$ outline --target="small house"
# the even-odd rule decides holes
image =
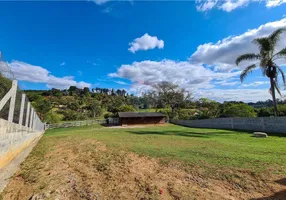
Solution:
[[[164,124],[165,122],[165,115],[161,113],[155,112],[118,112],[121,126],[136,125],[143,125],[160,124]]]

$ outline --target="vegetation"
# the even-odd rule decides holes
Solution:
[[[189,94],[185,95],[186,91],[184,89],[180,89],[178,85],[172,84],[172,83],[164,81],[154,86],[154,90],[150,92],[148,96],[152,98],[154,102],[162,107],[170,106],[171,110],[171,118],[172,120],[175,116],[175,109],[180,108],[183,103],[188,101],[190,100],[190,96]]]
[[[169,83],[162,83],[161,86],[173,88],[163,93],[159,90],[155,89],[141,96],[137,96],[118,90],[114,93],[115,90],[101,89],[94,89],[90,91],[87,88],[83,89],[72,87],[68,90],[59,90],[55,89],[38,91],[36,90],[29,90],[25,91],[29,99],[37,111],[41,119],[49,123],[56,123],[60,121],[68,121],[83,120],[87,119],[117,117],[118,112],[136,111],[143,112],[160,112],[166,114],[167,118],[184,119],[204,119],[224,117],[266,117],[274,115],[274,111],[271,107],[273,101],[269,100],[263,102],[251,103],[247,104],[242,102],[237,102],[233,101],[220,103],[209,99],[203,98],[198,100],[194,100],[187,94],[177,86]],[[286,100],[280,100],[278,116],[286,116]],[[175,93],[171,90],[174,89]]]
[[[286,86],[286,81],[284,73],[279,65],[275,63],[277,59],[286,58],[286,46],[281,50],[277,52],[276,47],[278,46],[280,37],[282,33],[286,30],[285,28],[280,28],[275,31],[267,37],[258,38],[253,40],[253,43],[257,45],[259,49],[259,54],[252,53],[248,53],[240,56],[236,59],[236,65],[243,61],[250,61],[259,60],[259,67],[261,68],[263,76],[267,76],[270,81],[270,92],[272,96],[274,111],[274,115],[278,117],[278,113],[276,97],[276,91],[281,95],[279,87],[279,82],[278,78],[280,73],[282,77],[283,83]],[[245,68],[240,77],[242,83],[246,76],[254,70],[257,66],[255,63]]]

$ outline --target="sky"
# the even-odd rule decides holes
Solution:
[[[28,1],[0,2],[0,51],[18,80],[22,89],[48,89],[53,88],[64,89],[74,85],[81,88],[86,87],[93,88],[98,87],[107,88],[124,89],[131,93],[139,95],[148,90],[154,85],[162,81],[169,81],[191,92],[196,99],[204,97],[219,101],[228,101],[232,100],[250,102],[270,99],[269,88],[269,80],[262,76],[260,69],[255,70],[241,83],[239,79],[240,72],[251,63],[243,63],[236,67],[235,60],[241,54],[258,52],[257,47],[251,42],[254,38],[266,36],[278,28],[286,27],[286,0],[277,0],[255,1],[246,0],[170,1],[139,1],[133,0],[127,1],[91,0],[89,1]],[[277,50],[286,47],[286,34],[282,34]],[[279,60],[278,64],[286,71],[286,60]]]

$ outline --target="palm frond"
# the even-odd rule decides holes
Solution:
[[[276,66],[276,67],[280,73],[281,74],[284,85],[286,85],[286,80],[285,75],[282,69],[278,66]]]
[[[272,50],[270,49],[274,46],[272,46],[270,41],[268,37],[263,37],[261,38],[257,38],[253,40],[253,43],[257,45],[259,47],[261,56],[262,56],[266,53],[270,51]]]
[[[240,76],[241,83],[242,82],[243,82],[246,76],[253,71],[256,67],[256,65],[254,64],[252,65],[251,65],[245,68],[242,72]]]
[[[260,58],[260,55],[252,53],[246,53],[248,54],[244,54],[240,56],[236,59],[236,64],[237,66],[240,62],[244,61],[247,61],[256,60]]]
[[[273,45],[273,46],[277,46],[276,45],[280,38],[281,34],[285,31],[286,31],[286,29],[284,28],[280,28],[276,30],[268,37],[271,42]]]
[[[274,86],[280,96],[282,96],[282,94],[281,94],[277,81],[276,83],[275,81]]]
[[[286,47],[284,48],[275,54],[274,56],[278,56],[275,58],[279,57],[277,58],[285,56],[286,58]]]

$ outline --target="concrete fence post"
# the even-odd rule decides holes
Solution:
[[[35,109],[33,113],[35,113],[33,115],[33,119],[32,130],[34,131],[35,130],[36,120],[36,114]]]
[[[14,90],[11,92],[13,92],[10,100],[10,104],[9,111],[8,120],[9,122],[13,122],[14,113],[15,105],[16,98],[17,86],[17,81],[15,80],[13,80],[12,84],[12,88],[10,88]]]
[[[231,129],[234,129],[234,120],[235,119],[231,118]]]
[[[29,127],[29,123],[30,111],[30,102],[27,103],[26,115],[26,119],[25,126],[28,127]]]
[[[31,106],[30,120],[29,127],[31,131],[32,129],[33,119],[34,111],[34,110]]]
[[[22,94],[21,105],[20,110],[19,123],[22,127],[23,123],[23,118],[25,103],[25,99],[26,95],[24,94]]]

